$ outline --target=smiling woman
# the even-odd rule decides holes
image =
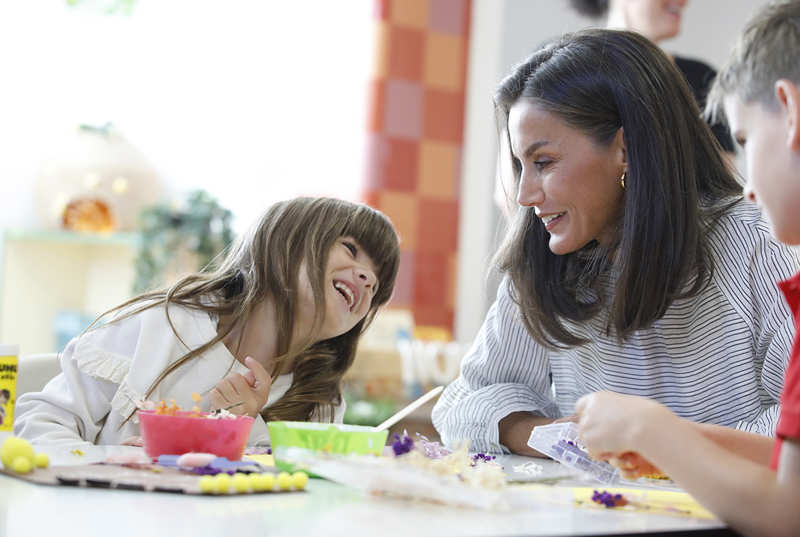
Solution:
[[[593,240],[608,244],[614,242],[613,231],[620,216],[624,190],[619,179],[625,176],[626,161],[622,129],[618,130],[610,144],[600,144],[576,128],[572,128],[544,108],[526,100],[520,100],[510,108],[508,125],[514,169],[518,177],[518,203],[524,207],[532,207],[550,235],[549,246],[554,254],[567,254],[582,248]]]
[[[339,386],[342,377],[353,362],[357,341],[378,310],[391,296],[399,264],[398,238],[390,221],[381,213],[365,205],[329,198],[299,198],[274,204],[236,244],[216,270],[189,275],[167,289],[146,293],[108,311],[85,333],[71,341],[61,357],[62,372],[40,392],[29,393],[18,400],[15,433],[36,442],[118,444],[139,433],[136,400],[174,400],[184,409],[195,405],[194,392],[205,395],[201,410],[230,407],[231,412],[256,417],[249,443],[268,443],[266,420],[341,421],[345,409]]]
[[[494,261],[506,277],[471,350],[462,363],[461,376],[446,389],[433,412],[433,420],[444,441],[452,446],[468,438],[474,450],[538,454],[526,445],[532,427],[572,415],[577,399],[592,391],[607,390],[653,397],[684,417],[769,434],[774,432],[785,357],[792,339],[791,316],[772,282],[790,276],[800,266],[796,253],[775,241],[755,208],[741,204],[741,188],[730,171],[681,74],[663,52],[641,35],[625,31],[587,30],[554,40],[530,56],[502,81],[495,97],[498,120],[514,173],[518,205],[514,222]]]

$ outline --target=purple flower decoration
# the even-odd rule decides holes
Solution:
[[[396,432],[393,436],[394,440],[392,442],[391,446],[393,450],[395,457],[409,452],[414,448],[414,443],[412,439],[405,433],[402,437],[398,434]]]
[[[479,452],[472,456],[472,462],[473,460],[472,466],[476,466],[479,461],[485,462],[489,462],[496,459],[496,456],[490,455],[483,453]]]
[[[591,498],[593,502],[605,505],[606,508],[611,508],[625,505],[628,503],[626,498],[621,494],[613,494],[607,491],[602,491],[594,490]]]

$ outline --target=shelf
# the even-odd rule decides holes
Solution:
[[[22,241],[53,242],[78,244],[93,245],[117,245],[138,247],[140,243],[141,237],[139,233],[135,232],[121,232],[106,234],[77,232],[65,230],[6,230],[4,233],[5,240]]]
[[[21,355],[61,351],[62,341],[72,331],[64,329],[63,315],[72,316],[80,324],[131,297],[135,273],[134,264],[140,241],[139,233],[90,234],[61,230],[5,230],[0,235],[0,341],[19,344]]]

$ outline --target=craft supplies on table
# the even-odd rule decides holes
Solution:
[[[328,423],[283,421],[267,422],[276,466],[281,469],[289,471],[294,468],[291,462],[282,456],[281,448],[297,447],[313,451],[341,454],[366,454],[381,455],[388,436],[388,430],[378,430],[373,427]]]
[[[567,422],[534,427],[527,444],[534,449],[547,455],[565,465],[581,472],[605,484],[617,483],[620,479],[619,471],[607,462],[595,460],[590,457],[578,440],[578,432],[577,425],[572,422]]]
[[[172,414],[165,414],[150,410],[139,410],[138,413],[145,451],[151,457],[157,457],[163,454],[181,454],[191,452],[199,452],[210,453],[236,461],[242,457],[254,419],[249,416],[232,416],[228,419],[212,419],[213,413],[194,412],[177,410]]]

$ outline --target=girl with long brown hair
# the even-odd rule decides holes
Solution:
[[[330,198],[299,198],[274,204],[229,252],[218,268],[186,276],[167,289],[145,293],[104,313],[88,330],[70,342],[60,357],[62,372],[38,392],[20,396],[14,433],[37,443],[68,443],[119,444],[139,434],[135,405],[142,400],[173,400],[184,409],[194,406],[193,393],[202,395],[202,410],[233,406],[229,411],[255,417],[249,444],[268,443],[266,420],[341,421],[345,406],[340,391],[340,380],[353,361],[358,339],[378,309],[390,299],[399,265],[398,236],[387,217],[368,206]]]

